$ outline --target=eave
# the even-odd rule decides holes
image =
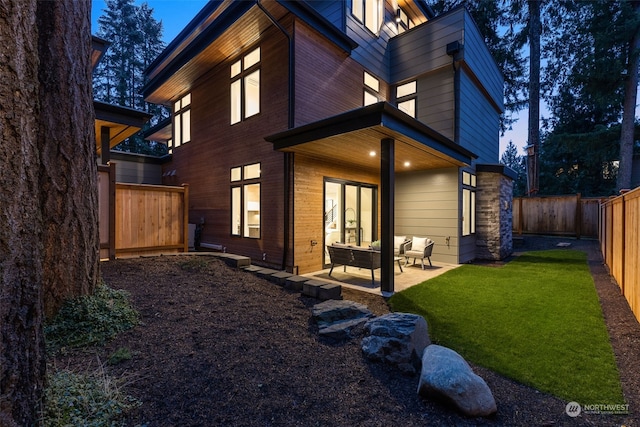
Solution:
[[[111,148],[138,132],[152,116],[144,112],[129,108],[106,103],[98,101],[94,101],[94,107],[96,116],[95,123],[96,147],[98,153],[101,153],[101,130],[104,126],[109,129],[109,146]]]
[[[336,163],[349,164],[374,170],[380,167],[380,160],[369,153],[380,151],[380,141],[389,137],[396,141],[395,166],[396,172],[465,166],[470,165],[477,155],[460,146],[436,131],[394,107],[385,101],[368,106],[363,107],[289,130],[265,137],[267,141],[273,144],[274,150],[298,153]],[[405,166],[405,162],[410,162],[410,166]]]
[[[258,42],[263,32],[274,25],[258,6],[256,1],[237,1],[226,0],[208,3],[202,10],[169,45],[148,68],[145,73],[150,79],[141,92],[147,102],[167,105],[191,89],[195,81],[213,68]],[[261,2],[277,20],[290,13],[310,24],[328,39],[349,53],[357,44],[307,5],[288,1]]]

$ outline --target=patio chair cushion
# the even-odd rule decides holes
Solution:
[[[428,238],[424,237],[426,238],[416,237],[415,236],[412,238],[411,251],[414,252],[420,252],[424,251],[425,247],[426,247]]]
[[[400,247],[406,240],[406,236],[394,236],[394,251],[397,252],[398,252]]]

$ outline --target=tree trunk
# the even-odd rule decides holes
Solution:
[[[635,122],[635,114],[637,98],[638,78],[639,71],[640,29],[637,28],[630,43],[627,70],[627,78],[625,82],[625,91],[623,109],[623,115],[621,128],[620,149],[620,158],[616,188],[618,191],[622,189],[629,189],[631,185],[633,158],[634,132]],[[634,1],[633,5],[637,15],[640,14],[640,1]]]
[[[60,0],[49,2],[33,0],[0,0],[0,171],[0,299],[0,426],[28,426],[37,424],[46,373],[44,339],[42,329],[45,297],[49,312],[53,314],[64,298],[92,291],[98,279],[98,233],[94,119],[91,85],[90,1]]]
[[[40,98],[42,114],[40,124],[39,144],[41,156],[40,193],[42,206],[46,213],[46,221],[42,237],[44,253],[43,266],[44,306],[46,316],[53,316],[66,298],[93,293],[99,277],[99,241],[97,187],[97,170],[92,87],[90,11],[91,0],[38,1],[38,26],[40,30],[39,52],[42,65],[40,71],[41,93]]]
[[[43,219],[39,201],[39,176],[38,115],[39,111],[38,98],[38,59],[36,17],[37,1],[0,0],[0,183],[0,278],[0,425],[34,425],[37,419],[38,404],[43,393],[45,368],[41,287],[42,277],[41,261],[43,248],[41,241]]]
[[[534,195],[538,193],[539,189],[539,155],[540,133],[539,129],[540,111],[540,41],[541,33],[540,10],[540,5],[538,0],[528,0],[529,18],[530,71],[529,91],[528,130],[528,155],[527,159],[528,195]]]

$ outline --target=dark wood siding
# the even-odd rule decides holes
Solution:
[[[228,251],[252,257],[255,260],[262,260],[262,254],[267,253],[267,261],[278,265],[282,262],[284,213],[282,200],[284,176],[284,154],[273,150],[272,145],[264,140],[264,136],[287,129],[287,96],[288,74],[281,64],[287,64],[288,44],[285,37],[277,29],[271,28],[261,35],[261,113],[240,123],[230,126],[230,65],[236,58],[217,66],[195,83],[192,90],[191,117],[191,142],[175,149],[172,162],[164,166],[164,172],[175,171],[175,175],[164,179],[166,184],[190,184],[190,222],[198,224],[204,220],[202,242],[224,246]],[[261,162],[261,239],[253,239],[231,236],[230,191],[230,168],[258,162]]]
[[[362,67],[333,45],[303,23],[297,22],[295,30],[296,88],[296,126],[312,122],[355,108],[362,106],[363,100],[363,74]]]
[[[296,155],[295,160],[295,199],[294,203],[295,215],[295,234],[294,238],[295,258],[294,264],[298,267],[299,274],[304,274],[322,269],[323,257],[324,218],[323,214],[324,204],[323,196],[324,188],[324,177],[330,177],[371,184],[380,185],[378,171],[361,170],[351,165],[343,165],[331,163],[308,157]],[[315,246],[310,245],[312,240],[319,243]]]

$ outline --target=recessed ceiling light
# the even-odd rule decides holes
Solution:
[[[405,167],[409,167],[410,166],[410,162],[409,161],[405,161],[404,164]]]
[[[370,151],[369,155],[372,157],[375,157],[377,153],[374,151]]]

